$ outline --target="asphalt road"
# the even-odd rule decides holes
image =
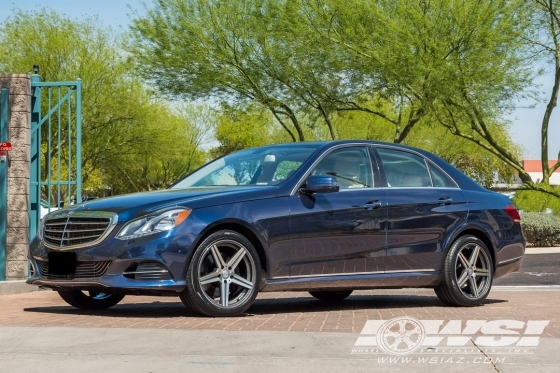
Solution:
[[[560,253],[553,254],[535,254],[527,255],[523,258],[521,267],[519,271],[514,273],[511,273],[494,281],[493,285],[520,286],[556,285],[560,285]]]

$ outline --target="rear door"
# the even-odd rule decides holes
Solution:
[[[377,147],[376,149],[384,180],[384,187],[388,208],[387,253],[385,264],[386,272],[417,272],[441,270],[444,249],[441,244],[447,232],[465,220],[467,215],[466,200],[463,193],[445,172],[419,154],[395,148],[385,147]]]

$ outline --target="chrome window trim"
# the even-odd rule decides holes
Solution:
[[[440,172],[446,176],[455,186],[449,187],[435,187],[434,185],[434,188],[443,188],[456,189],[460,189],[460,188],[453,178],[445,171],[440,167],[433,162],[432,162],[427,159],[425,160],[428,162],[430,174],[430,177],[432,177],[431,172],[431,168],[429,167],[434,167]]]
[[[370,190],[375,189],[379,190],[383,189],[381,187],[377,188],[368,187],[365,187],[361,188],[353,188],[341,189],[340,188],[339,193],[353,192],[358,191]]]
[[[329,154],[334,151],[342,148],[353,147],[357,147],[357,146],[366,148],[367,152],[367,156],[369,160],[373,184],[373,186],[368,188],[355,188],[358,190],[371,189],[380,188],[375,186],[375,174],[373,169],[372,158],[368,148],[373,145],[368,143],[358,143],[352,143],[340,144],[329,148],[324,151],[315,161],[308,169],[302,177],[298,181],[295,185],[290,194],[290,196],[296,195],[301,186],[310,174],[321,161]]]
[[[426,169],[427,172],[430,180],[431,185],[432,189],[434,187],[434,183],[431,171],[428,163],[426,158],[425,157],[423,158]]]
[[[45,217],[41,228],[44,230],[48,221],[52,219],[61,219],[65,218],[68,219],[72,217],[89,218],[109,218],[109,223],[103,234],[97,239],[91,242],[65,246],[59,246],[48,243],[44,238],[44,232],[42,232],[42,242],[47,248],[63,251],[75,249],[91,247],[102,243],[114,229],[118,222],[118,216],[116,213],[101,211],[79,210],[73,210],[67,211],[61,210],[63,211],[55,211]]]

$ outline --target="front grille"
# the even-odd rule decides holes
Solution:
[[[43,276],[49,278],[60,278],[64,279],[85,278],[91,278],[100,277],[104,275],[108,268],[112,261],[94,261],[82,262],[78,261],[76,264],[76,271],[74,275],[53,275],[48,273],[49,266],[48,261],[37,260],[38,269],[39,273]]]
[[[116,223],[117,217],[114,213],[83,211],[62,211],[51,216],[44,222],[43,232],[43,239],[47,247],[56,248],[63,248],[67,249],[71,248],[91,246],[100,243],[110,232]]]

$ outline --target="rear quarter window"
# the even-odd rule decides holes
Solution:
[[[430,165],[430,173],[432,178],[433,186],[436,187],[442,187],[457,188],[457,186],[446,174],[442,172],[436,167],[432,165]]]

